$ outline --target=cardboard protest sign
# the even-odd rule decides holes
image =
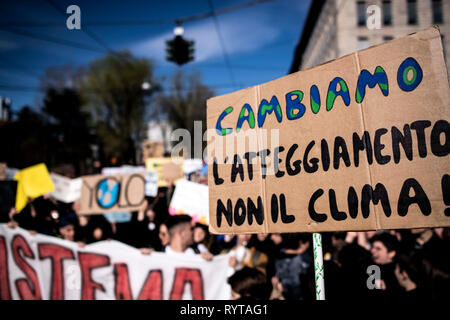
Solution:
[[[231,298],[231,289],[227,282],[229,254],[217,255],[210,261],[204,260],[200,255],[154,252],[150,255],[144,255],[137,249],[115,240],[101,241],[80,248],[77,243],[41,234],[33,235],[19,227],[12,229],[5,224],[0,224],[0,300],[115,300],[226,300]],[[22,281],[25,285],[16,285]]]
[[[144,161],[148,158],[156,158],[163,157],[164,155],[164,146],[163,142],[159,141],[152,141],[148,140],[144,142],[143,147],[143,155]]]
[[[295,73],[273,81],[207,100],[208,145],[210,216],[210,228],[213,233],[312,232],[347,230],[368,230],[446,226],[450,226],[450,109],[447,104],[450,100],[449,86],[439,30],[435,27],[384,44],[360,51],[316,67]]]
[[[145,200],[145,172],[131,174],[110,176],[104,175],[97,175],[83,176],[80,203],[80,208],[77,213],[84,214],[97,214],[109,212],[137,211]]]
[[[45,164],[41,163],[21,170],[17,173],[14,179],[18,181],[17,187],[16,202],[16,209],[18,213],[26,206],[27,202],[27,197],[34,199],[45,194],[54,190],[55,188],[54,186],[47,168]]]
[[[80,198],[81,194],[82,180],[81,178],[72,179],[53,173],[50,174],[53,183],[55,187],[55,189],[51,194],[55,199],[66,203],[70,203],[75,201]]]
[[[106,167],[102,169],[102,175],[115,175],[136,173],[145,172],[146,181],[145,190],[145,196],[156,196],[158,188],[157,181],[158,183],[158,173],[153,171],[146,171],[146,168],[143,166],[138,166],[124,165],[120,167]]]
[[[180,214],[187,214],[191,216],[195,222],[199,222],[205,224],[209,224],[209,218],[208,211],[209,213],[208,194],[208,186],[183,179],[180,179],[177,183],[169,208],[169,212],[171,215]]]
[[[167,187],[170,181],[176,182],[176,180],[184,177],[183,169],[182,164],[183,166],[183,158],[180,157],[174,158],[165,157],[167,158],[150,158],[146,160],[146,167],[148,171],[153,171],[158,173],[158,187]]]

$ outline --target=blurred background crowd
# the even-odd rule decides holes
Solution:
[[[13,208],[1,217],[1,222],[12,228],[19,226],[32,233],[39,233],[77,242],[80,247],[102,240],[117,240],[140,250],[142,254],[150,254],[154,251],[166,252],[167,247],[180,248],[180,252],[190,252],[203,255],[207,260],[224,253],[229,254],[229,280],[234,298],[257,299],[315,300],[315,292],[312,235],[306,233],[215,235],[209,233],[207,225],[193,222],[189,216],[181,215],[170,216],[167,209],[175,186],[159,189],[156,197],[148,197],[139,211],[133,212],[128,222],[115,222],[103,214],[77,215],[77,203],[65,204],[47,196],[30,200],[24,210],[17,214]],[[326,296],[328,300],[377,298],[382,299],[448,299],[450,288],[450,228],[396,230],[369,232],[339,232],[323,233],[324,265]],[[186,222],[190,224],[188,238],[178,238],[176,227]],[[170,241],[176,239],[181,247],[173,247]]]

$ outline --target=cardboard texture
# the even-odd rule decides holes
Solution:
[[[176,180],[184,177],[183,168],[183,158],[179,157],[175,158],[164,157],[166,158],[150,158],[146,160],[146,169],[149,171],[158,172],[158,187],[165,187],[169,186],[169,182],[176,182]]]
[[[27,202],[27,197],[33,199],[43,195],[54,190],[55,188],[51,179],[50,175],[46,166],[44,163],[39,163],[41,164],[34,165],[21,170],[17,173],[14,179],[18,182],[17,186],[16,203],[15,207],[18,213],[26,206]]]
[[[235,233],[300,232],[348,231],[450,226],[450,130],[449,85],[439,30],[434,27],[378,46],[360,51],[316,67],[295,73],[273,81],[207,100],[209,208],[211,232],[220,234]],[[247,143],[239,145],[235,144],[244,137]]]
[[[81,191],[79,214],[99,214],[109,212],[114,212],[135,211],[139,209],[145,199],[145,172],[122,175],[98,175],[82,176],[83,181]]]

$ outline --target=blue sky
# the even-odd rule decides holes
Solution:
[[[174,1],[142,0],[116,1],[16,0],[0,2],[2,17],[0,28],[0,95],[11,97],[14,111],[25,105],[37,106],[41,97],[38,90],[40,78],[48,67],[69,65],[78,66],[85,65],[105,54],[105,46],[113,50],[128,49],[136,56],[151,58],[155,63],[155,75],[163,79],[166,90],[171,75],[181,68],[187,72],[200,71],[204,83],[212,87],[217,94],[223,94],[285,76],[288,72],[311,0],[273,0],[217,16],[219,26],[232,71],[227,68],[214,21],[211,17],[184,23],[184,38],[195,41],[195,60],[181,67],[165,60],[165,41],[173,37],[174,19],[210,12],[209,0]],[[65,25],[68,14],[64,14],[51,5],[51,1],[64,11],[70,4],[77,4],[81,10],[81,30],[68,30]],[[89,50],[63,45],[9,32],[7,30],[30,33],[41,38],[50,37],[92,48]],[[226,1],[212,0],[216,10],[250,2],[248,0],[234,0]],[[120,25],[98,25],[104,22],[123,23]],[[95,41],[88,33],[100,40]],[[144,21],[148,24],[137,24]]]

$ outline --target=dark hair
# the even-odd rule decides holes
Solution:
[[[406,272],[413,283],[414,282],[418,286],[422,286],[424,281],[425,274],[424,269],[425,271],[424,265],[422,260],[413,253],[408,254],[402,254],[397,257],[397,262],[401,271],[406,271]]]
[[[190,224],[192,220],[191,216],[185,214],[182,214],[178,215],[172,215],[167,218],[164,223],[166,225],[169,232],[170,233],[173,228],[181,224],[188,223]]]
[[[228,283],[231,286],[232,290],[240,295],[242,299],[248,299],[265,300],[269,299],[271,292],[271,285],[267,281],[266,277],[264,273],[254,268],[245,267],[240,270],[235,272],[232,276],[228,278]]]
[[[372,244],[377,241],[382,242],[385,247],[386,247],[388,252],[390,252],[394,251],[398,252],[399,243],[396,237],[388,233],[384,232],[385,233],[378,234],[374,236],[369,240]]]
[[[205,235],[204,242],[207,243],[210,239],[210,235],[209,230],[207,225],[197,222],[194,227],[194,228],[198,228],[202,229],[205,233]]]
[[[283,242],[283,246],[287,249],[298,249],[300,246],[300,242],[304,243],[309,242],[311,241],[310,236],[311,238],[311,235],[306,233],[283,233],[281,235]]]
[[[71,225],[76,226],[77,224],[77,217],[75,213],[67,213],[69,214],[65,214],[60,217],[58,225],[60,228],[67,227],[65,226]]]

